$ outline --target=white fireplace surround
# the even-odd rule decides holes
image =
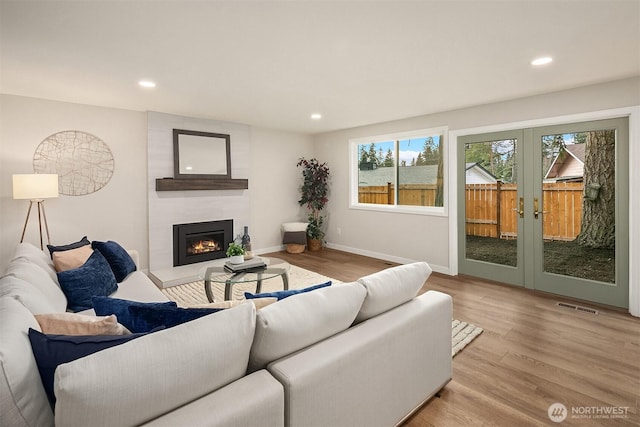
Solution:
[[[250,213],[250,203],[249,190],[164,191],[156,193],[154,181],[158,178],[173,177],[173,128],[225,134],[229,134],[231,138],[231,154],[232,178],[249,178],[250,160],[250,129],[248,125],[172,115],[163,113],[149,112],[147,116],[148,136],[148,213],[149,235],[149,271],[156,276],[165,275],[172,278],[170,284],[178,284],[179,278],[170,273],[173,268],[173,224],[230,219],[234,219],[234,236],[240,233],[244,225],[249,225]]]

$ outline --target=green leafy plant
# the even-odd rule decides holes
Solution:
[[[242,245],[235,243],[230,243],[227,250],[226,251],[226,255],[229,257],[233,256],[244,255],[245,251]]]
[[[323,240],[325,235],[321,227],[323,226],[324,217],[319,215],[317,218],[314,218],[313,215],[309,215],[308,219],[307,236],[311,239]]]
[[[308,219],[309,223],[307,230],[307,236],[311,239],[315,239],[324,240],[325,233],[321,227],[324,221],[324,217],[320,214],[328,201],[329,184],[330,170],[326,163],[321,163],[315,158],[308,160],[303,157],[298,160],[297,167],[302,167],[302,184],[300,188],[301,196],[298,202],[300,206],[306,206],[309,211]]]

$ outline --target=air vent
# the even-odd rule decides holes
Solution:
[[[573,304],[562,302],[557,302],[557,306],[564,308],[573,310],[594,315],[598,315],[598,311],[594,309],[588,307],[578,306]]]

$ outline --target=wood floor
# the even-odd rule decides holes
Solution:
[[[640,320],[621,311],[585,303],[579,304],[598,309],[599,315],[582,313],[556,306],[559,301],[574,301],[469,277],[454,277],[433,273],[422,290],[434,289],[450,294],[454,302],[454,318],[481,326],[485,331],[453,359],[453,379],[442,391],[440,396],[431,400],[406,422],[405,426],[533,426],[550,425],[583,426],[640,426]],[[297,254],[273,253],[293,264],[342,281],[352,281],[362,276],[395,265],[389,262],[324,248],[321,252]],[[551,422],[547,412],[550,405],[557,402],[564,404],[569,412],[567,418],[559,424]],[[614,411],[619,415],[605,415]]]

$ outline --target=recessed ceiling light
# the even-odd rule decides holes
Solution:
[[[154,88],[156,87],[156,83],[152,81],[146,80],[142,80],[137,83],[142,87],[147,88]]]
[[[322,115],[318,113],[315,113],[311,114],[310,118],[313,120],[320,120],[322,117]]]
[[[531,65],[535,66],[539,66],[548,64],[552,62],[554,60],[550,57],[539,57],[541,58],[537,58],[531,61]]]

